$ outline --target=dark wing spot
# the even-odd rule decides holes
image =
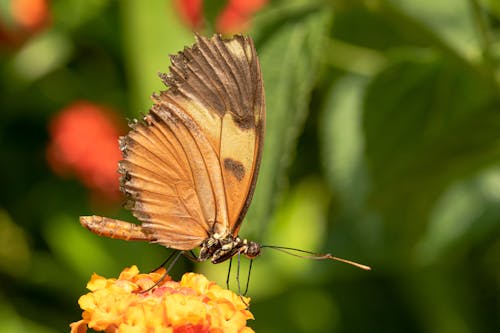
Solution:
[[[255,121],[254,116],[252,113],[248,113],[243,116],[238,116],[237,114],[233,113],[232,112],[233,119],[234,121],[240,129],[245,130],[253,129],[255,126]]]
[[[229,171],[233,173],[233,175],[238,179],[236,180],[240,181],[244,178],[245,174],[245,169],[243,165],[241,163],[230,158],[226,158],[225,160],[224,158],[224,168]]]

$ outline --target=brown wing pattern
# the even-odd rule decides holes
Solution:
[[[210,235],[226,236],[231,233],[236,235],[248,207],[254,189],[261,153],[264,128],[264,97],[260,68],[252,40],[248,37],[236,36],[226,41],[217,35],[209,39],[197,36],[197,43],[171,58],[170,74],[159,74],[169,89],[153,96],[154,105],[142,121],[133,123],[128,135],[119,140],[124,159],[120,163],[121,189],[129,198],[127,206],[142,223],[138,225],[116,220],[94,216],[80,218],[81,223],[93,232],[115,238],[153,241],[168,247],[184,250],[195,248]]]
[[[200,151],[194,148],[195,144],[186,127],[168,111],[162,109],[160,116],[154,107],[149,114],[145,117],[143,122],[136,123],[127,136],[121,139],[121,148],[125,159],[120,162],[121,182],[121,189],[129,198],[128,206],[136,217],[142,222],[142,226],[146,231],[154,236],[155,241],[165,246],[183,250],[191,249],[197,246],[208,236],[210,228],[208,221],[214,219],[215,213],[213,194],[209,183],[207,171]],[[204,199],[203,206],[199,201],[200,196]]]
[[[227,215],[227,220],[218,216],[215,232],[236,234],[248,208],[254,189],[261,157],[265,119],[264,93],[260,67],[253,43],[250,38],[238,35],[227,41],[216,35],[209,39],[198,36],[195,45],[172,57],[172,64],[169,75],[160,75],[170,89],[162,94],[158,99],[179,105],[202,130],[219,161],[219,168],[222,173],[223,185]],[[220,171],[216,168],[209,171],[215,173]]]

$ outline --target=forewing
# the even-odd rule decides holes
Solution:
[[[215,200],[217,218],[212,228],[213,232],[223,234],[232,233],[236,235],[250,203],[257,176],[263,141],[265,117],[264,93],[260,67],[253,43],[249,37],[235,36],[231,39],[225,40],[217,35],[209,39],[198,36],[195,45],[172,57],[172,64],[169,75],[160,75],[170,89],[157,97],[158,104],[164,103],[170,110],[173,104],[182,110],[195,127],[200,129],[217,159],[218,166],[211,165],[209,169]]]

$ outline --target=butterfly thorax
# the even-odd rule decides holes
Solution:
[[[242,254],[250,258],[254,258],[260,255],[260,246],[258,243],[237,237],[230,234],[222,238],[212,235],[202,243],[200,253],[198,259],[202,261],[210,259],[213,264],[224,262],[237,254]]]

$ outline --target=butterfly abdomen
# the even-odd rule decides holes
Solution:
[[[155,240],[151,234],[140,225],[119,220],[98,216],[80,216],[80,223],[92,232],[99,235],[117,239],[128,240],[151,241]]]

